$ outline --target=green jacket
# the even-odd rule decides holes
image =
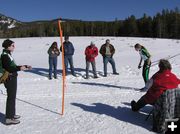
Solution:
[[[4,49],[2,53],[0,58],[1,60],[1,64],[3,69],[4,69],[13,75],[17,75],[17,71],[20,71],[20,67],[22,66],[17,66],[15,62],[14,61],[13,57],[11,55],[10,51],[5,49]]]

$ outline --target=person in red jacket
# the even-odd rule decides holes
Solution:
[[[93,71],[94,77],[95,78],[99,78],[97,77],[96,68],[95,58],[98,54],[98,48],[96,47],[94,42],[90,42],[92,43],[85,49],[86,63],[86,79],[90,78],[89,77],[89,69],[90,63],[91,63]]]
[[[159,63],[159,71],[153,75],[151,79],[148,82],[146,86],[148,89],[147,93],[138,100],[137,102],[133,100],[132,102],[131,100],[131,105],[132,111],[138,111],[147,104],[149,104],[153,105],[158,98],[162,95],[164,91],[169,90],[176,88],[177,88],[180,83],[180,79],[177,78],[176,75],[171,72],[172,67],[168,60],[162,59],[161,59]]]

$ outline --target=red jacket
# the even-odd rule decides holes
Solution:
[[[144,96],[145,102],[149,104],[153,104],[160,96],[164,91],[176,88],[178,87],[178,84],[180,84],[180,79],[177,78],[176,75],[174,75],[170,70],[166,70],[162,72],[160,72],[160,71],[153,75],[152,80],[153,78],[153,83],[149,90],[147,92]]]
[[[85,51],[86,59],[87,61],[91,62],[95,61],[95,58],[98,54],[98,48],[95,46],[91,46],[91,45],[87,47]]]

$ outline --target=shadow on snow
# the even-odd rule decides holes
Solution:
[[[150,130],[151,125],[152,125],[150,121],[145,121],[145,119],[147,116],[147,114],[142,112],[132,112],[132,110],[130,108],[126,107],[118,107],[116,108],[112,106],[106,104],[100,103],[93,103],[91,106],[78,103],[70,103],[74,106],[76,106],[84,110],[85,111],[94,113],[102,115],[106,115],[110,117],[114,118],[118,120],[133,124],[147,129]]]
[[[27,104],[35,107],[46,111],[49,112],[53,113],[54,114],[60,115],[61,114],[57,112],[44,107],[40,106],[36,104],[34,104],[30,102],[17,98],[15,99],[19,101]],[[5,115],[4,114],[0,112],[0,121],[2,124],[6,124],[4,123],[5,119]],[[5,96],[7,95],[5,94],[4,94],[0,93]]]
[[[110,88],[110,87],[114,88],[123,89],[135,90],[139,90],[139,88],[130,87],[124,86],[120,86],[109,84],[100,83],[90,82],[71,82],[74,84],[80,84],[84,85],[97,86],[101,86]]]
[[[46,77],[50,76],[49,75],[49,69],[45,68],[32,68],[32,70],[28,70],[24,71],[27,72],[35,74]],[[57,70],[57,74],[61,74],[60,75],[62,74],[62,70]]]
[[[0,122],[3,124],[5,124],[5,115],[4,114],[0,112]]]

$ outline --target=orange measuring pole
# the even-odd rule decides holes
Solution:
[[[64,104],[65,100],[64,102],[65,98],[65,89],[66,85],[65,84],[66,75],[65,72],[66,74],[65,70],[64,55],[64,51],[63,36],[63,32],[61,26],[61,20],[58,20],[58,24],[60,36],[60,40],[62,48],[62,71],[63,69],[62,74],[62,79],[63,77],[62,82],[62,110],[61,115],[64,115]]]

